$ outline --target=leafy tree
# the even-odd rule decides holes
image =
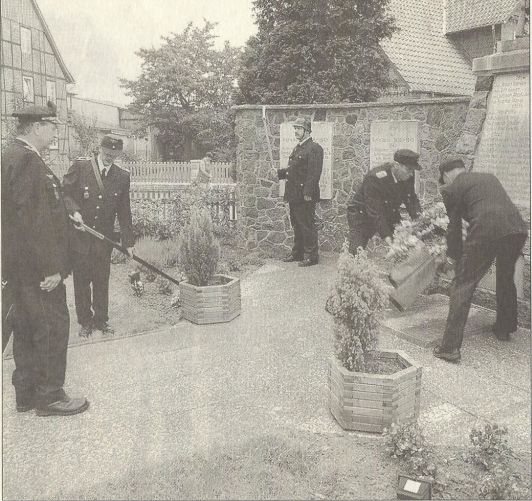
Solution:
[[[166,159],[181,159],[190,155],[190,147],[192,143],[196,144],[202,154],[211,150],[215,159],[224,159],[231,154],[232,139],[226,134],[233,129],[230,109],[236,78],[236,70],[241,51],[230,46],[227,41],[221,50],[214,48],[214,23],[205,21],[203,27],[197,27],[190,23],[182,33],[174,33],[167,37],[162,37],[163,43],[160,48],[140,49],[136,54],[142,59],[141,74],[136,80],[120,80],[127,94],[133,98],[131,110],[142,114],[145,126],[155,126],[158,131],[158,139],[163,147]],[[221,129],[225,134],[219,135]]]
[[[253,0],[258,34],[249,39],[244,51],[239,75],[240,101],[248,103],[323,103],[368,101],[374,99],[388,82],[388,60],[379,45],[380,41],[391,36],[395,29],[393,19],[385,10],[390,0]]]
[[[73,112],[72,117],[73,134],[78,143],[79,147],[73,156],[90,156],[99,148],[99,140],[96,115],[89,118],[83,114],[79,113]]]

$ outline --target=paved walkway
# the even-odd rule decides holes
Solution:
[[[16,414],[10,378],[14,361],[5,359],[3,370],[3,499],[55,499],[71,491],[74,484],[78,493],[106,480],[124,476],[138,466],[168,462],[179,455],[205,452],[213,443],[284,430],[336,435],[342,431],[328,412],[326,380],[327,360],[332,351],[331,317],[323,310],[326,297],[335,276],[335,255],[325,256],[319,266],[302,269],[293,264],[270,261],[242,282],[242,315],[228,324],[198,326],[185,322],[171,328],[130,338],[69,348],[66,391],[86,395],[92,403],[87,413],[67,418],[38,418],[32,413]],[[414,325],[440,328],[446,314],[445,297],[436,295],[417,305],[409,315],[398,315],[390,311],[382,331],[380,346],[405,350],[424,367],[421,418],[428,437],[434,444],[466,445],[470,427],[488,419],[509,426],[511,446],[518,450],[530,452],[530,331],[521,329],[510,343],[500,343],[486,332],[490,313],[473,314],[464,343],[460,366],[434,359],[430,347],[408,338],[409,318],[417,319]]]

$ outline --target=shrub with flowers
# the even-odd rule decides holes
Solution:
[[[387,256],[393,258],[397,263],[403,260],[410,254],[412,250],[425,245],[433,256],[444,256],[446,251],[446,241],[445,237],[449,221],[443,201],[437,203],[425,209],[416,220],[404,219],[395,229],[392,241]]]

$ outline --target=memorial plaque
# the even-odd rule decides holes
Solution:
[[[324,152],[323,166],[319,184],[320,188],[320,195],[321,199],[332,199],[332,146],[333,124],[328,122],[312,122],[312,139],[322,147]],[[298,141],[295,137],[293,124],[286,122],[281,124],[280,129],[280,168],[287,168],[289,156],[296,145]],[[284,196],[285,181],[281,179],[279,189],[279,195]]]
[[[474,164],[474,170],[491,173],[498,177],[514,204],[530,210],[530,155],[529,88],[529,73],[523,73],[496,75],[488,103],[487,115],[484,124]]]
[[[405,148],[419,153],[419,121],[415,120],[393,120],[391,121],[372,121],[370,127],[370,169],[371,169],[385,162],[392,161],[394,153],[397,149]]]

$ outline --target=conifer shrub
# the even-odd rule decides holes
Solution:
[[[350,371],[365,372],[366,368],[366,354],[376,349],[378,329],[378,320],[382,311],[386,308],[388,301],[389,287],[381,276],[377,267],[369,258],[365,250],[360,248],[356,256],[350,254],[348,243],[345,242],[338,261],[338,268],[336,280],[332,290],[327,300],[326,309],[334,318],[334,337],[335,355],[343,366]]]
[[[179,236],[178,243],[178,261],[180,270],[185,274],[189,283],[198,286],[205,286],[209,284],[217,268],[220,255],[220,246],[214,235],[213,223],[209,211],[205,209],[194,208],[191,213],[190,222],[184,227]]]

